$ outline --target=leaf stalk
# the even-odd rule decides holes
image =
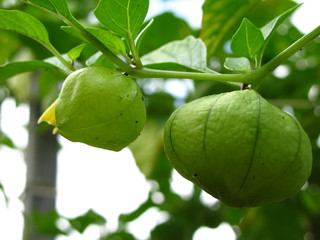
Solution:
[[[182,79],[205,80],[212,81],[229,82],[249,84],[252,84],[254,89],[257,89],[261,84],[263,80],[268,74],[276,69],[280,65],[289,58],[297,52],[320,34],[320,26],[319,26],[313,30],[309,33],[303,36],[283,51],[276,56],[262,67],[256,70],[243,74],[216,74],[208,73],[190,72],[159,70],[146,68],[138,69],[133,69],[130,75],[137,78],[175,78]]]

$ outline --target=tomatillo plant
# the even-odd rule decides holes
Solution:
[[[70,50],[67,55],[61,55],[50,42],[48,34],[43,24],[33,16],[16,10],[0,10],[0,28],[14,31],[34,39],[46,48],[54,55],[53,59],[20,63],[9,63],[0,68],[6,78],[25,71],[44,69],[56,69],[68,75],[56,100],[40,117],[39,122],[46,121],[55,126],[54,133],[58,133],[72,141],[85,143],[92,146],[117,151],[127,146],[138,137],[146,120],[146,112],[142,93],[135,79],[140,78],[174,78],[224,82],[232,84],[242,84],[242,90],[200,98],[177,109],[169,119],[165,127],[164,144],[168,159],[180,174],[226,204],[234,207],[257,206],[279,201],[297,192],[310,176],[312,158],[309,138],[296,119],[267,102],[256,92],[266,76],[320,34],[320,26],[299,39],[262,66],[262,61],[266,47],[277,27],[287,19],[300,5],[294,6],[273,19],[259,29],[249,20],[244,18],[230,41],[230,48],[235,56],[225,60],[224,67],[234,73],[222,74],[207,67],[207,47],[201,39],[190,36],[182,40],[170,42],[140,58],[141,43],[146,33],[152,26],[153,21],[144,24],[149,4],[149,0],[101,0],[93,13],[104,28],[83,26],[71,13],[66,0],[41,1],[37,0],[24,0],[23,2],[40,8],[60,18],[68,26],[63,26],[62,30],[95,48],[97,52],[89,58],[84,66],[77,67],[77,59],[86,46],[82,44]],[[222,33],[232,27],[235,21],[228,21]],[[54,60],[59,60],[62,64],[53,64]],[[222,38],[217,38],[218,45]]]

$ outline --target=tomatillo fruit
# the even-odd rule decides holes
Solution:
[[[67,77],[64,83],[60,94],[58,98],[44,113],[40,118],[38,122],[46,121],[55,126],[54,132],[58,132],[63,136],[71,141],[84,143],[92,146],[115,151],[119,151],[135,140],[139,135],[146,120],[146,110],[142,94],[140,89],[136,82],[132,79],[115,70],[103,67],[87,67],[74,72]]]
[[[290,115],[266,101],[255,90],[243,90],[204,97],[183,105],[174,111],[168,120],[165,127],[164,142],[166,155],[173,166],[181,175],[197,185],[207,192],[227,205],[233,207],[243,207],[258,206],[280,201],[298,192],[310,175],[312,163],[312,156],[310,140],[298,121]]]

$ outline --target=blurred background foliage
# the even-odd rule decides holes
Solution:
[[[225,222],[233,226],[239,240],[281,240],[285,239],[296,240],[313,240],[320,239],[320,148],[319,144],[320,124],[320,41],[319,37],[288,60],[282,67],[285,71],[284,75],[270,74],[259,89],[259,93],[275,105],[289,109],[297,118],[310,137],[313,149],[313,170],[308,182],[298,194],[281,202],[262,207],[237,209],[227,207],[218,202],[211,206],[204,205],[200,199],[201,190],[195,187],[191,199],[186,199],[173,192],[170,186],[172,168],[167,160],[163,150],[162,133],[165,122],[174,109],[181,104],[202,96],[234,90],[235,86],[216,82],[192,81],[193,86],[182,99],[167,91],[165,86],[171,79],[139,79],[138,82],[144,92],[148,113],[147,123],[139,139],[130,146],[138,166],[147,179],[156,183],[157,188],[152,189],[147,200],[134,211],[119,217],[119,230],[103,235],[100,239],[109,240],[130,240],[136,237],[126,230],[126,225],[136,219],[149,209],[155,207],[169,214],[168,220],[155,227],[150,233],[150,240],[191,240],[195,231],[202,226],[214,228]],[[225,58],[232,55],[228,49],[228,42],[243,18],[247,17],[256,25],[260,27],[285,10],[293,6],[294,2],[287,0],[228,0],[224,1],[206,0],[203,6],[202,29],[193,29],[183,20],[168,12],[163,13],[155,17],[153,26],[147,33],[142,43],[141,54],[145,54],[168,42],[184,38],[189,35],[201,37],[208,47],[208,62],[211,67],[221,72],[228,72],[222,66]],[[57,97],[61,83],[65,76],[55,71],[37,72],[38,87],[35,95],[30,95],[31,84],[30,79],[35,78],[35,73],[26,73],[0,82],[0,108],[4,98],[13,97],[18,104],[30,102],[30,96],[38,100],[43,109]],[[49,58],[51,54],[36,42],[11,32],[0,30],[0,65],[10,61],[16,61]],[[43,22],[47,29],[52,43],[63,54],[81,43],[60,29],[63,23],[56,18],[34,7],[18,2],[1,0],[2,8],[11,9],[18,9],[33,15]],[[69,231],[63,231],[56,226],[56,220],[62,218],[53,208],[44,213],[35,211],[26,215],[27,227],[43,236],[67,235]],[[263,62],[268,61],[302,35],[290,21],[285,21],[268,44]],[[96,24],[92,19],[92,11],[97,4],[98,0],[69,0],[69,4],[74,16],[87,26]],[[74,230],[82,232],[91,224],[103,225],[108,223],[97,213],[91,211],[74,219],[66,219]],[[82,64],[96,51],[93,46],[87,45],[80,57],[78,64]],[[14,144],[4,133],[0,132],[0,143],[14,149]],[[155,193],[161,193],[164,197],[164,201],[159,203],[152,198]],[[38,126],[40,132],[51,130],[43,126]]]

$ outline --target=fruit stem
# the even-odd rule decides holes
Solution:
[[[243,83],[241,87],[241,90],[244,90],[249,89],[249,85],[245,83]]]
[[[127,63],[116,55],[97,39],[85,30],[85,29],[75,18],[72,22],[65,18],[63,18],[64,22],[67,24],[80,34],[92,44],[99,50],[117,66],[122,70],[126,72],[127,73],[131,73],[134,69]]]
[[[62,57],[62,56],[53,46],[49,48],[45,46],[62,64],[69,70],[72,72],[76,70],[75,69],[72,65],[73,64],[71,64]]]

